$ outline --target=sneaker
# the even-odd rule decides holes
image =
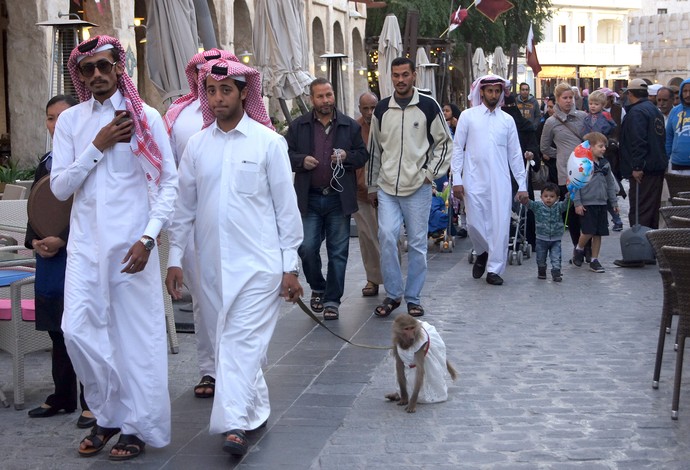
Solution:
[[[546,279],[546,267],[538,267],[538,279]]]
[[[582,250],[575,248],[573,254],[573,256],[572,261],[574,265],[580,267],[583,263],[585,258],[585,254],[584,250]]]
[[[603,273],[606,271],[605,270],[597,259],[595,259],[590,262],[589,267],[590,265],[590,270],[597,273]]]
[[[618,222],[620,223],[614,223],[612,230],[613,231],[619,232],[623,230],[623,226],[622,222]]]
[[[553,282],[561,282],[562,280],[561,270],[552,270],[552,278]]]

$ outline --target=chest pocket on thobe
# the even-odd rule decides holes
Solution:
[[[116,143],[111,150],[111,154],[107,156],[108,168],[112,173],[127,173],[131,172],[135,157],[132,151],[129,143]]]
[[[241,160],[237,166],[234,176],[234,186],[237,192],[241,194],[252,195],[256,193],[258,189],[260,170],[260,165],[256,162],[245,160]]]

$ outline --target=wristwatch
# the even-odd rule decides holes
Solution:
[[[139,241],[142,243],[147,251],[151,251],[154,247],[155,246],[155,242],[152,238],[145,235],[141,237]]]
[[[284,272],[284,274],[291,274],[297,277],[299,277],[300,271],[299,265],[298,267],[297,267],[293,270]]]

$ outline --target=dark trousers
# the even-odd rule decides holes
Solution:
[[[55,386],[55,392],[48,397],[44,402],[51,407],[70,409],[76,409],[77,401],[77,381],[75,373],[65,345],[63,332],[59,331],[48,331],[49,335],[53,343],[52,360],[52,375]],[[79,399],[82,410],[89,410],[83,396],[83,386],[80,384],[81,391]]]
[[[659,211],[663,186],[664,175],[653,175],[645,174],[640,185],[632,176],[629,180],[630,184],[630,189],[629,193],[630,201],[629,222],[631,226],[635,225],[636,220],[635,207],[639,203],[639,224],[653,229],[658,229],[659,217]],[[639,202],[638,200],[638,185],[639,186]]]

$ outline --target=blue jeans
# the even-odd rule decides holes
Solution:
[[[378,194],[379,239],[381,256],[381,264],[384,286],[388,296],[394,299],[404,298],[407,303],[420,304],[420,295],[425,282],[427,270],[427,233],[432,193],[431,184],[423,184],[416,192],[408,196],[392,196],[379,189]],[[405,223],[408,245],[408,271],[407,282],[403,286],[403,277],[398,252],[398,243],[401,227]]]
[[[310,193],[308,203],[308,214],[302,217],[304,236],[303,241],[298,251],[306,280],[313,292],[323,293],[322,299],[324,306],[339,306],[344,290],[345,273],[349,249],[350,216],[344,216],[338,192],[325,196],[315,193]],[[325,238],[326,242],[328,261],[327,275],[325,279],[322,272],[322,263],[320,254],[321,244]]]
[[[547,262],[546,264],[547,253],[549,253],[552,268],[552,272],[561,270],[561,258],[562,254],[561,249],[561,240],[550,241],[538,239],[536,239],[536,248],[535,246],[537,266],[546,268]]]

